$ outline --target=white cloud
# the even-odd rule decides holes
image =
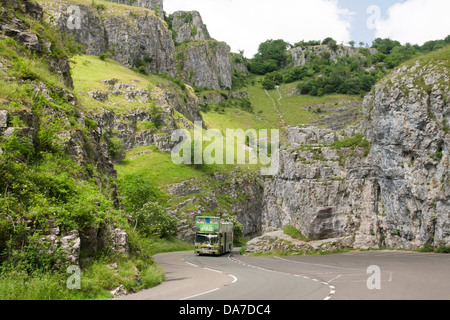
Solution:
[[[195,10],[199,11],[212,37],[217,40],[224,41],[230,45],[233,51],[244,50],[246,56],[251,57],[256,53],[260,43],[270,39],[282,39],[288,42],[293,43],[303,40],[322,40],[329,36],[340,42],[346,43],[351,39],[350,35],[351,19],[352,13],[348,10],[339,8],[337,0],[247,0],[164,0],[164,9],[168,14],[178,10]]]
[[[442,39],[450,34],[450,20],[448,16],[450,11],[450,0],[408,0],[402,3],[397,3],[390,7],[387,14],[387,18],[376,23],[376,37],[389,38],[405,43],[409,43],[422,45],[425,41]]]

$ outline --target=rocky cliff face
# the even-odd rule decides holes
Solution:
[[[169,18],[173,39],[178,45],[176,51],[176,63],[177,75],[181,77],[183,81],[193,86],[210,88],[215,90],[228,89],[232,89],[233,74],[248,74],[242,55],[230,52],[230,48],[226,43],[217,41],[211,38],[206,26],[203,22],[200,14],[196,11],[178,11],[173,13]]]
[[[65,1],[61,2],[43,1],[42,5],[48,14],[46,18],[58,26],[61,32],[74,35],[79,43],[84,46],[83,53],[91,55],[98,55],[102,53],[107,53],[114,59],[126,66],[135,66],[143,63],[147,71],[153,73],[163,73],[174,74],[174,45],[165,22],[152,11],[144,8],[119,6],[114,3],[107,4],[102,7],[96,7],[92,5],[81,5]]]
[[[287,131],[289,146],[280,152],[281,171],[277,175],[265,181],[262,223],[264,231],[271,231],[291,225],[297,228],[309,239],[316,240],[345,237],[349,235],[355,235],[356,231],[363,225],[373,229],[376,225],[373,219],[367,220],[367,215],[374,211],[374,200],[375,195],[374,180],[370,163],[370,156],[364,157],[366,147],[351,147],[335,148],[335,142],[347,139],[357,133],[359,128],[348,129],[345,135],[338,134],[331,130],[314,127],[301,128],[289,127]],[[366,245],[366,238],[359,241],[362,245]]]
[[[144,1],[132,2],[132,6],[124,6],[115,2],[129,4],[127,0],[120,0],[105,4],[82,5],[72,1],[67,0],[60,2],[46,0],[41,2],[47,14],[46,19],[57,25],[61,32],[74,35],[76,39],[83,47],[83,53],[90,55],[96,55],[105,54],[128,67],[144,67],[147,72],[159,74],[166,73],[171,76],[176,75],[189,85],[219,90],[232,88],[232,80],[233,72],[244,73],[248,72],[240,56],[230,59],[230,47],[225,43],[217,41],[211,39],[199,13],[195,11],[187,12],[179,11],[170,16],[169,20],[170,26],[160,17],[161,10],[154,11],[154,5],[162,7],[162,1]],[[181,44],[175,49],[174,41]]]
[[[448,61],[419,61],[414,65],[404,66],[377,86],[364,100],[365,120],[357,127],[351,127],[342,132],[310,127],[304,128],[290,127],[287,132],[289,143],[281,153],[281,172],[265,182],[263,215],[262,220],[264,231],[270,231],[290,225],[296,226],[306,237],[315,240],[331,238],[346,239],[345,244],[357,248],[370,248],[387,247],[413,249],[429,245],[437,246],[450,244],[450,218],[449,140],[447,120],[450,110],[447,98],[449,94],[449,74]],[[358,140],[363,132],[368,141]]]
[[[225,43],[212,40],[206,41],[192,41],[178,47],[177,49],[176,62],[179,76],[187,83],[193,86],[211,88],[216,90],[227,89],[231,89],[232,85],[232,73],[233,71],[230,56],[230,47]]]
[[[21,8],[24,14],[35,20],[41,20],[44,14],[42,8],[36,3],[28,1],[17,1],[5,0],[3,2],[5,6],[1,8],[1,15],[6,17],[0,20],[0,32],[5,36],[13,39],[22,45],[27,49],[39,55],[45,55],[45,58],[52,72],[62,77],[64,84],[71,89],[73,86],[73,80],[70,73],[70,67],[68,57],[59,56],[55,54],[51,54],[51,42],[47,39],[38,36],[36,33],[30,32],[29,28],[19,19],[7,19],[8,10],[6,10],[6,6],[16,9]]]
[[[172,22],[172,26],[173,38],[176,43],[181,43],[186,41],[199,40],[210,40],[211,38],[207,29],[206,25],[204,24],[199,12],[195,11],[176,11],[171,15]]]
[[[427,244],[437,245],[442,244],[449,246],[450,242],[450,185],[449,156],[450,139],[447,120],[450,115],[450,107],[448,101],[450,90],[449,83],[450,75],[447,56],[444,60],[420,60],[413,64],[403,66],[382,82],[376,86],[374,91],[366,97],[364,104],[366,135],[373,144],[372,151],[374,173],[377,179],[378,196],[377,201],[378,213],[386,216],[386,225],[389,231],[397,235],[396,241],[388,243],[397,247],[420,246]]]
[[[325,45],[318,46],[313,46],[305,48],[300,47],[296,47],[290,50],[290,53],[292,58],[293,66],[295,67],[304,65],[314,57],[322,58],[323,57],[329,57],[330,60],[336,63],[339,58],[350,57],[354,58],[364,56],[360,53],[359,48],[348,47],[346,46],[338,46],[336,50],[332,50],[329,46]],[[368,50],[371,55],[377,53],[377,50],[373,48],[369,48]]]

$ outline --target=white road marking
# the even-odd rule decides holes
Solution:
[[[326,298],[325,296],[324,300],[328,300],[332,298],[332,295],[336,292],[335,287],[325,282],[321,282],[321,284],[328,285],[330,289],[330,293]],[[278,273],[287,275],[300,277],[300,275],[287,273],[285,272],[276,271],[260,267],[256,267],[257,269],[265,271]],[[231,257],[231,253],[229,256],[228,254],[228,259],[233,262],[236,263],[246,265],[244,266],[255,268],[255,266],[250,265],[239,260]],[[308,276],[302,275],[303,278],[318,282],[320,282],[318,279],[310,278]],[[290,260],[283,259],[278,257],[274,257],[279,259],[288,261]]]
[[[227,274],[234,279],[233,280],[231,283],[235,283],[238,279],[237,277],[231,274]]]
[[[203,295],[214,292],[220,289],[221,288],[216,288],[205,292],[194,295],[184,298],[183,298],[179,300],[185,300],[189,299]]]
[[[332,281],[337,279],[338,278],[342,276],[340,275],[339,275],[334,278],[328,281],[328,283],[332,282]]]
[[[194,267],[198,267],[198,266],[194,264],[187,261],[183,261],[186,263]]]
[[[210,268],[204,267],[203,269],[218,273],[224,273],[221,271],[215,270]]]

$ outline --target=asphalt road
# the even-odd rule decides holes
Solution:
[[[232,253],[219,257],[197,256],[192,252],[182,252],[157,255],[154,260],[165,269],[166,281],[157,287],[120,298],[125,300],[336,300],[450,300],[450,255],[399,251],[383,251],[351,252],[340,254],[317,256],[285,257],[242,257],[236,250]]]

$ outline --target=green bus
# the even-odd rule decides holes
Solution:
[[[221,255],[232,251],[233,247],[233,222],[230,220],[218,217],[206,216],[196,217],[195,226],[196,231],[195,248],[195,253],[201,255]]]

